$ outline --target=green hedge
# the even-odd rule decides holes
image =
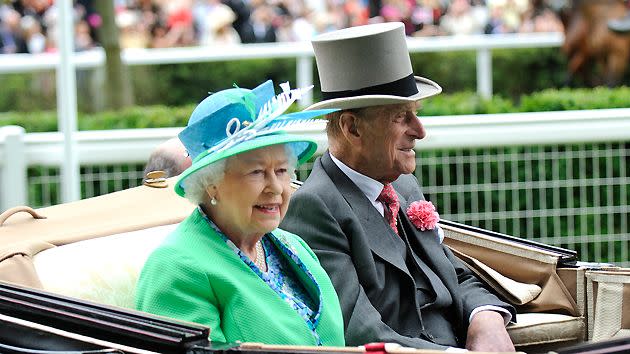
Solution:
[[[512,100],[497,95],[489,100],[482,99],[473,92],[463,92],[452,94],[442,94],[423,101],[422,115],[429,116],[523,112],[615,108],[621,108],[630,107],[630,87],[620,87],[613,89],[604,88],[586,89],[549,89],[521,96],[518,103]],[[110,111],[95,113],[79,113],[78,124],[80,130],[98,130],[138,128],[179,127],[185,126],[196,104],[187,104],[180,106],[172,107],[161,105],[129,108],[118,111]],[[18,125],[23,127],[29,132],[57,131],[56,112],[46,111],[40,112],[14,112],[0,113],[0,126],[9,125]]]
[[[78,118],[78,126],[79,130],[98,130],[144,128],[173,127],[178,127],[185,126],[191,113],[195,106],[190,104],[179,107],[155,106],[125,108],[120,111],[110,111],[95,113],[79,113]],[[57,131],[58,129],[56,112],[44,111],[26,113],[16,112],[0,113],[0,126],[11,125],[18,125],[24,127],[27,132],[42,132]]]
[[[612,108],[625,108],[630,107],[630,88],[625,86],[614,89],[601,87],[592,89],[585,89],[573,90],[569,89],[551,90],[545,90],[521,97],[520,111],[551,111]]]
[[[198,102],[207,96],[207,93],[231,87],[236,84],[241,87],[253,87],[270,78],[277,83],[288,81],[295,85],[296,79],[296,61],[292,59],[258,59],[227,62],[195,63],[134,67],[132,71],[136,102],[140,105],[152,105],[156,104],[175,105],[190,104]]]
[[[453,94],[443,94],[424,100],[422,104],[421,115],[430,116],[456,115],[465,114],[477,114],[500,113],[519,112],[518,107],[510,100],[497,95],[493,96],[490,100],[485,100],[481,98],[474,92],[467,91]]]
[[[268,78],[278,82],[288,81],[296,85],[296,59],[283,59],[264,59],[182,64],[143,66],[130,66],[130,74],[133,82],[135,103],[140,106],[158,105],[179,106],[197,103],[210,91],[217,91],[236,84],[242,87],[252,87]],[[518,100],[520,96],[545,89],[565,87],[566,81],[566,59],[557,47],[556,48],[492,50],[493,86],[494,92],[512,100]],[[412,61],[415,73],[435,80],[444,88],[444,92],[451,93],[476,90],[476,54],[473,50],[460,52],[412,53]],[[4,92],[0,97],[0,112],[55,110],[55,72],[39,72],[28,74],[14,74],[0,75],[0,84]],[[91,70],[77,70],[78,105],[81,111],[98,111],[103,100],[100,86],[95,80]],[[318,76],[314,66],[313,77],[317,80]],[[320,98],[316,91],[315,100]],[[626,76],[626,83],[630,83]]]

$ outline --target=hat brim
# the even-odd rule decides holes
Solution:
[[[438,84],[431,80],[415,75],[416,85],[418,89],[418,93],[408,97],[395,96],[391,95],[367,95],[338,98],[317,102],[304,110],[311,110],[327,108],[346,109],[351,109],[382,105],[397,104],[413,102],[433,96],[442,92],[442,88]]]
[[[175,192],[182,197],[186,195],[182,183],[184,180],[201,169],[217,161],[249,151],[274,145],[286,144],[290,144],[293,148],[296,154],[298,161],[298,165],[308,160],[317,151],[317,144],[314,140],[304,136],[289,134],[275,134],[255,138],[251,140],[240,143],[232,147],[218,153],[214,153],[204,156],[197,160],[193,161],[192,165],[181,174],[175,186]]]

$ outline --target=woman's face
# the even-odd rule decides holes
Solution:
[[[278,227],[287,210],[290,196],[290,179],[292,174],[284,145],[276,145],[254,150],[237,155],[226,161],[225,172],[223,180],[215,186],[211,186],[208,190],[209,196],[216,199],[217,205],[209,205],[206,209],[217,226],[233,241],[238,241],[255,237],[260,237]]]

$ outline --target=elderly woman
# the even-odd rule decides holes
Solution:
[[[337,296],[329,278],[306,243],[296,235],[277,229],[288,208],[291,191],[290,181],[296,166],[311,157],[317,148],[311,139],[285,133],[282,127],[327,113],[327,109],[281,115],[304,91],[284,89],[276,98],[271,80],[252,90],[236,88],[214,93],[199,104],[192,114],[188,124],[179,136],[193,159],[192,165],[180,175],[174,191],[199,206],[150,256],[141,273],[136,294],[136,307],[140,310],[210,326],[210,340],[220,342],[258,342],[277,344],[344,346],[343,323]]]

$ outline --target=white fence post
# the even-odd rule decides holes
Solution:
[[[313,84],[313,58],[310,56],[302,56],[297,58],[297,87],[304,88],[302,87],[307,87]],[[304,108],[310,106],[313,101],[312,89],[304,95],[298,102],[300,107]]]
[[[61,1],[58,6],[60,26],[57,26],[60,58],[56,71],[57,91],[57,110],[59,130],[64,134],[64,158],[61,168],[61,185],[62,199],[63,203],[79,200],[81,196],[80,179],[77,145],[75,139],[75,133],[77,129],[77,101],[76,78],[74,58],[74,35],[72,22],[73,10],[71,2]]]
[[[478,49],[476,53],[476,61],[477,83],[477,92],[479,96],[485,99],[490,99],[492,96],[493,87],[492,89],[492,59],[490,49],[486,48],[482,49]]]
[[[5,126],[0,129],[0,146],[4,146],[0,152],[0,156],[2,156],[0,167],[0,212],[15,206],[27,204],[27,190],[26,186],[27,174],[27,166],[25,156],[25,147],[24,140],[25,132],[24,128],[17,126]]]

